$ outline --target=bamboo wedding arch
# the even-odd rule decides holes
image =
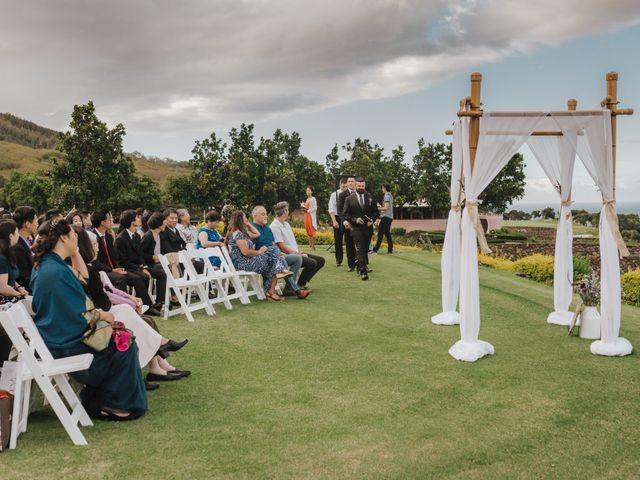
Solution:
[[[460,325],[461,339],[448,351],[457,360],[474,361],[494,352],[493,345],[478,339],[480,319],[477,261],[477,244],[485,254],[490,252],[478,216],[478,196],[526,141],[560,196],[561,214],[556,240],[554,283],[554,311],[548,317],[548,322],[567,326],[573,313],[569,311],[571,300],[570,280],[561,281],[563,275],[572,274],[572,231],[570,215],[573,169],[577,156],[581,159],[602,194],[603,204],[600,223],[600,242],[602,282],[601,292],[603,317],[602,339],[591,344],[591,353],[608,356],[629,355],[633,346],[625,339],[618,336],[620,323],[620,291],[619,258],[629,254],[619,231],[615,202],[617,116],[634,114],[632,108],[618,108],[617,89],[618,73],[606,73],[606,95],[597,110],[578,110],[576,99],[568,99],[566,111],[483,111],[481,100],[482,74],[476,72],[470,75],[470,95],[461,100],[454,129],[445,132],[454,136],[452,158],[451,207],[442,258],[442,295],[443,311],[431,318],[434,324]],[[455,310],[459,303],[460,314]]]

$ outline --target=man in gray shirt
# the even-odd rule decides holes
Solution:
[[[378,228],[377,241],[372,253],[377,254],[382,242],[383,236],[385,236],[387,241],[388,251],[389,254],[393,253],[393,242],[390,230],[393,219],[393,197],[391,193],[391,188],[389,184],[383,184],[382,188],[383,196],[383,205],[377,209],[380,211],[381,219]]]

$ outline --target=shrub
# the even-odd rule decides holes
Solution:
[[[514,262],[505,258],[498,258],[483,254],[478,254],[478,262],[482,265],[500,270],[507,271],[512,271]]]
[[[333,241],[333,235],[332,231],[322,231],[318,230],[316,233],[316,245],[330,245]],[[308,245],[308,238],[306,234],[306,229],[297,227],[292,227],[296,240],[299,245]]]
[[[514,262],[513,271],[533,280],[549,284],[553,282],[554,261],[553,257],[548,255],[535,254],[520,259]]]
[[[633,242],[640,241],[640,230],[629,229],[627,230],[623,230],[622,229],[621,234],[625,241],[629,241]]]
[[[404,236],[406,233],[406,229],[401,227],[395,227],[390,229],[390,232],[393,237],[400,236]]]
[[[640,305],[640,269],[635,269],[637,270],[630,271],[622,275],[621,279],[622,299],[625,303],[636,305]]]
[[[592,267],[590,258],[585,256],[577,255],[573,257],[573,282],[575,283],[580,280],[585,276],[590,275],[592,271]]]

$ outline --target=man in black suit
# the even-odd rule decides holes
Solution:
[[[19,276],[16,281],[31,294],[30,283],[31,274],[33,267],[33,255],[31,251],[32,243],[37,233],[38,227],[38,222],[37,213],[35,209],[29,206],[22,206],[15,209],[12,219],[16,222],[20,236],[16,245],[12,249],[14,253],[17,266],[19,270]]]
[[[164,211],[165,223],[165,229],[160,233],[161,245],[161,252],[163,255],[169,253],[178,252],[186,249],[186,242],[181,236],[177,229],[178,217],[178,213],[176,209],[172,208],[168,208]]]
[[[354,240],[357,258],[359,274],[362,280],[368,280],[368,250],[370,239],[370,229],[378,215],[377,204],[372,198],[366,190],[365,180],[360,177],[356,180],[356,192],[345,199],[343,210],[343,219],[351,224],[351,235]]]
[[[94,228],[93,233],[97,235],[98,247],[98,257],[94,263],[99,270],[106,272],[108,277],[116,288],[126,291],[126,285],[130,286],[134,288],[137,296],[141,298],[144,304],[150,307],[147,314],[159,317],[160,313],[155,307],[148,293],[148,279],[142,272],[132,271],[128,271],[121,266],[117,249],[115,248],[113,234],[113,222],[112,215],[108,209],[101,209],[94,212],[91,216],[92,224]]]
[[[169,253],[178,252],[186,249],[186,242],[182,237],[177,229],[178,219],[179,219],[177,210],[173,208],[167,208],[164,212],[165,222],[164,220],[165,228],[160,234],[161,246],[161,252],[163,255]],[[193,263],[197,273],[202,273],[204,270],[204,262],[200,260],[194,260]]]
[[[129,272],[143,274],[146,278],[147,286],[151,277],[156,279],[156,301],[154,308],[158,309],[164,302],[167,279],[161,264],[156,264],[151,267],[146,266],[143,256],[141,245],[141,239],[137,232],[141,224],[141,216],[134,210],[126,210],[121,214],[120,221],[121,232],[116,236],[115,243],[121,265]]]
[[[340,220],[343,224],[346,249],[349,272],[353,272],[356,265],[356,253],[354,241],[351,233],[351,224],[343,217],[343,212],[346,199],[351,195],[355,193],[356,185],[356,178],[350,175],[347,179],[347,189],[343,191],[338,195],[337,202],[337,210]]]

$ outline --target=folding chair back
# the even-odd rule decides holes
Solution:
[[[160,254],[159,259],[167,278],[167,284],[165,297],[164,316],[165,320],[170,316],[184,313],[189,321],[194,322],[192,312],[202,309],[205,309],[208,315],[213,315],[215,312],[209,300],[206,286],[208,280],[198,277],[192,264],[185,251],[161,255]],[[171,309],[170,301],[171,297],[171,290],[173,290],[177,298],[180,305],[178,308]],[[173,274],[177,269],[176,263],[181,263],[184,268],[183,273],[179,276]],[[198,303],[191,303],[191,293],[196,293],[200,300]],[[170,258],[174,266],[170,266]]]
[[[0,313],[0,323],[4,329],[18,352],[18,369],[14,397],[10,443],[10,449],[16,448],[18,434],[26,431],[32,380],[35,380],[75,445],[87,445],[86,440],[78,427],[78,422],[84,426],[93,425],[76,394],[71,387],[66,374],[88,369],[93,359],[93,354],[84,354],[58,359],[54,359],[44,342],[25,306],[19,303]],[[57,392],[56,385],[69,405],[69,410]]]

